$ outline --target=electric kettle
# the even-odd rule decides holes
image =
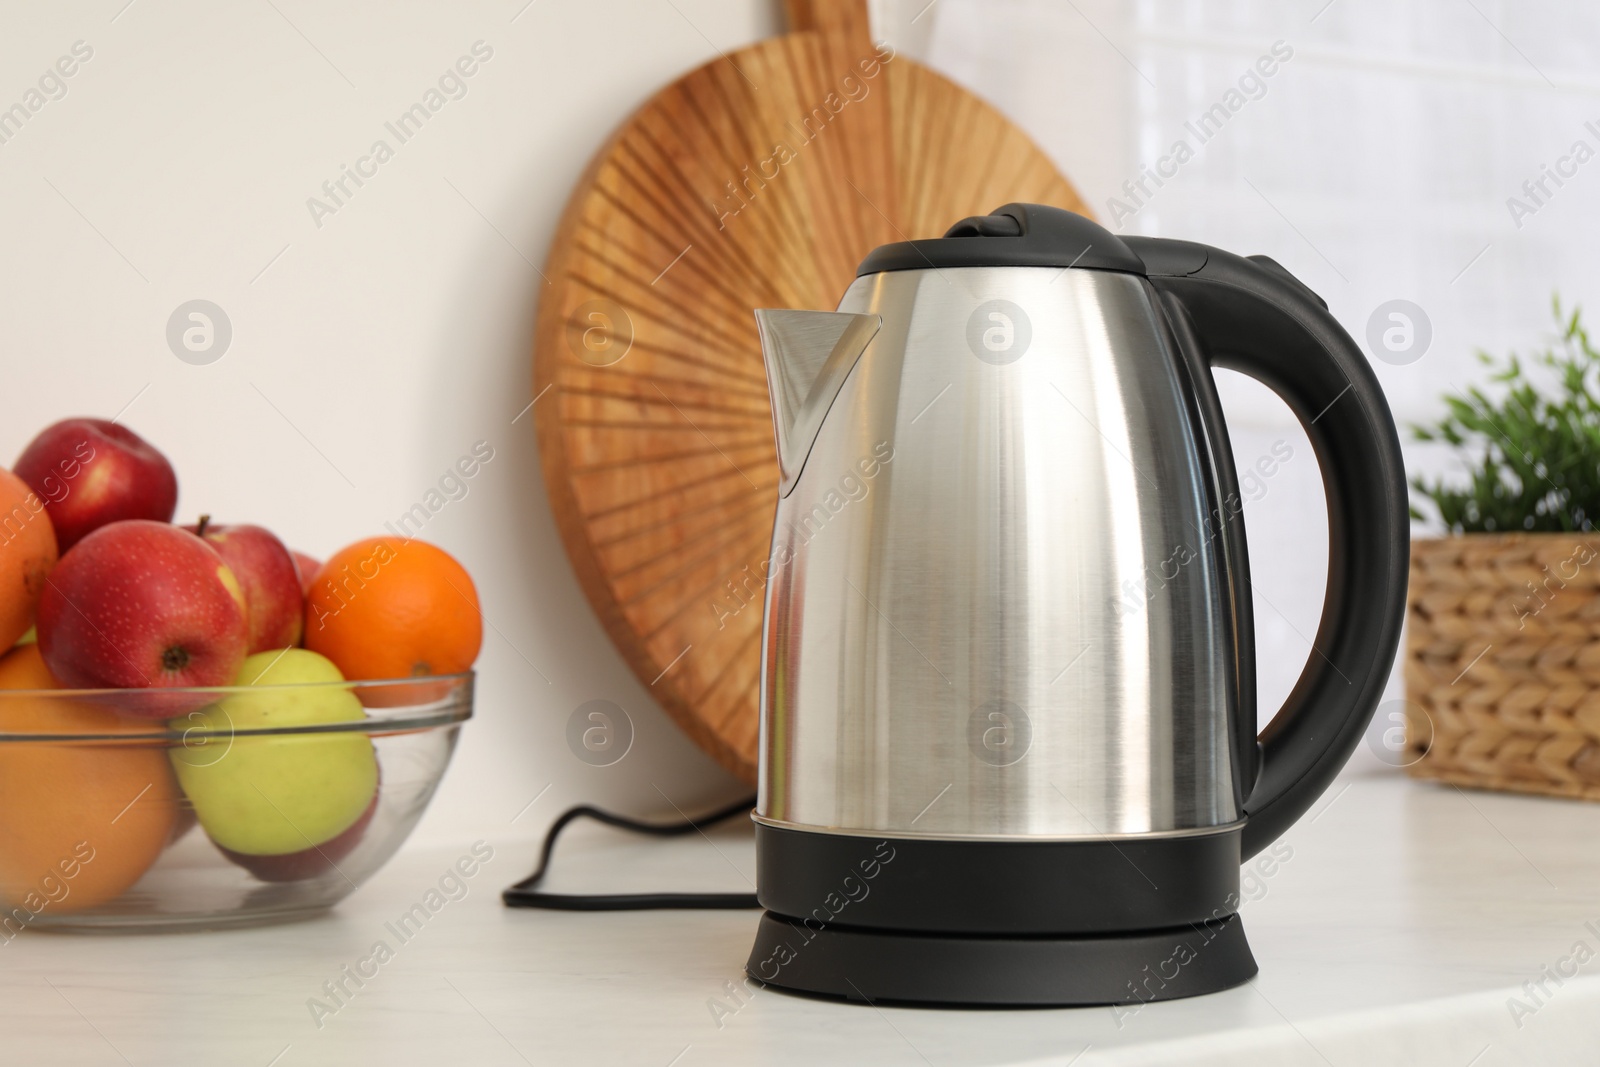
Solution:
[[[1246,981],[1257,969],[1239,921],[1240,864],[1276,840],[1325,790],[1364,732],[1397,651],[1407,578],[1408,516],[1399,440],[1375,375],[1319,297],[1275,262],[1182,241],[1116,236],[1081,216],[1041,205],[1011,204],[956,224],[941,238],[884,245],[868,254],[836,311],[756,311],[772,401],[781,481],[765,591],[757,826],[759,930],[746,972],[768,986],[861,1000],[969,1004],[1133,1004],[1212,991]],[[1251,588],[1237,475],[1210,368],[1239,369],[1272,387],[1296,413],[1313,444],[1326,490],[1330,553],[1324,609],[1309,661],[1285,705],[1257,737]]]

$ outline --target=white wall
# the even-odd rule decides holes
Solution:
[[[758,0],[552,0],[428,4],[149,0],[33,5],[0,5],[0,105],[16,100],[79,39],[95,54],[0,152],[0,377],[8,410],[0,426],[0,463],[14,457],[38,427],[66,414],[118,414],[164,449],[180,468],[182,514],[266,523],[299,548],[324,554],[406,510],[476,440],[490,441],[497,458],[425,531],[476,574],[489,622],[478,713],[422,835],[439,836],[512,817],[548,783],[554,786],[517,825],[529,830],[579,798],[644,812],[699,807],[735,794],[736,785],[687,744],[620,662],[579,593],[548,513],[528,417],[530,331],[545,248],[571,184],[608,131],[651,92],[694,65],[779,30],[777,4]],[[1277,39],[1295,51],[1257,99],[1122,228],[1271,254],[1310,283],[1358,338],[1376,304],[1397,296],[1421,303],[1434,323],[1433,348],[1416,364],[1377,369],[1402,420],[1428,416],[1441,390],[1472,377],[1471,348],[1525,346],[1540,337],[1552,288],[1577,301],[1592,295],[1600,163],[1593,163],[1518,230],[1503,201],[1584,133],[1584,120],[1600,117],[1596,20],[1574,4],[1392,3],[1381,0],[1233,3],[879,0],[879,32],[986,96],[1032,133],[1106,218],[1106,201]],[[1282,437],[1297,453],[1248,512],[1261,622],[1263,704],[1282,699],[1307,652],[1320,600],[1321,504],[1308,446],[1273,399],[1241,383],[1227,392],[1237,451],[1250,461]],[[305,203],[479,39],[495,51],[455,99],[339,210],[316,226]],[[598,696],[623,704],[639,730],[633,753],[612,768],[587,768],[566,751],[562,728],[573,707]],[[165,323],[178,304],[201,297],[222,306],[234,326],[232,348],[212,365],[188,366],[166,348]]]

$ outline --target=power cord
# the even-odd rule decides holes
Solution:
[[[761,907],[754,893],[553,894],[536,889],[546,875],[557,839],[567,825],[579,818],[588,818],[619,829],[660,837],[672,837],[698,831],[750,811],[755,805],[756,797],[749,797],[704,816],[684,822],[661,824],[638,821],[587,805],[579,805],[564,812],[552,825],[544,838],[538,867],[530,876],[503,891],[502,898],[505,906],[574,911],[603,911],[669,909],[751,909]]]

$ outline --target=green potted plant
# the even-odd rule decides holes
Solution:
[[[1566,312],[1553,300],[1558,331],[1549,346],[1527,358],[1478,356],[1490,369],[1489,384],[1446,394],[1444,418],[1412,429],[1416,440],[1446,444],[1465,462],[1466,476],[1413,479],[1413,517],[1438,519],[1446,535],[1413,540],[1405,663],[1407,763],[1412,774],[1468,786],[1600,799],[1600,532],[1600,358],[1576,309]]]

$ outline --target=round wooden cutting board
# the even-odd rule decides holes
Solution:
[[[573,192],[550,253],[535,332],[534,409],[545,481],[564,542],[588,598],[634,672],[696,743],[747,783],[756,780],[763,563],[768,553],[778,477],[768,396],[753,308],[834,309],[865,253],[885,242],[937,236],[956,221],[1011,201],[1047,203],[1090,214],[1075,191],[1031,141],[991,107],[937,74],[871,42],[864,0],[789,0],[790,32],[707,63],[656,94],[602,148]]]

